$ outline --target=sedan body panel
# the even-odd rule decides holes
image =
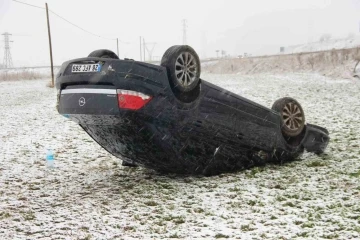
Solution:
[[[303,133],[301,139],[294,140],[297,144],[290,144],[282,137],[280,115],[274,111],[201,79],[201,89],[196,99],[189,103],[181,102],[174,94],[169,83],[165,67],[132,61],[92,58],[84,58],[70,61],[64,63],[57,77],[56,86],[58,90],[58,112],[78,123],[93,139],[111,154],[126,161],[161,171],[181,173],[209,174],[230,171],[246,168],[262,161],[270,161],[294,157],[301,153],[304,148],[314,152],[323,152],[329,140],[327,129],[308,124]],[[147,96],[151,99],[141,108],[135,111],[121,108],[117,94],[120,89],[133,91],[142,96]],[[81,63],[101,64],[101,71],[93,73],[71,73],[72,65]]]

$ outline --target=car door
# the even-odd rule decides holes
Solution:
[[[206,83],[209,88],[200,106],[200,111],[202,115],[225,133],[225,135],[229,136],[241,146],[248,148],[257,148],[267,150],[271,150],[275,144],[278,133],[279,116],[273,111],[247,99],[230,92],[211,84]]]

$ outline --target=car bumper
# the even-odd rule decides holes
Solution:
[[[306,151],[313,152],[318,154],[323,153],[327,146],[330,140],[329,133],[327,129],[311,124],[307,124],[306,127],[306,132],[304,137],[302,141],[302,144]]]

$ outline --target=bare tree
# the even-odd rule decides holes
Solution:
[[[314,55],[310,55],[307,59],[307,61],[311,67],[312,70],[314,70],[314,67],[316,59],[315,59]]]
[[[332,49],[330,53],[331,57],[331,61],[334,68],[338,62],[339,59],[337,51],[334,49]]]
[[[355,54],[354,55],[354,59],[356,62],[353,72],[355,73],[356,71],[356,69],[360,62],[360,48],[359,46],[356,50]]]
[[[354,55],[354,60],[359,61],[360,61],[360,48],[359,46],[356,50],[355,57]]]
[[[358,65],[360,62],[360,60],[357,60],[357,62],[354,68],[353,72],[355,73],[356,71],[356,69]]]
[[[301,69],[302,66],[302,60],[301,59],[302,53],[298,53],[296,56],[297,60]]]

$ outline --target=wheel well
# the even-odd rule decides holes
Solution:
[[[201,89],[201,79],[199,79],[199,81],[196,87],[192,90],[188,92],[182,92],[178,89],[174,87],[174,85],[172,81],[169,81],[171,90],[177,99],[184,103],[189,103],[193,102],[199,97]]]
[[[283,134],[283,133],[281,134],[286,143],[292,147],[296,147],[299,146],[305,135],[306,131],[306,125],[305,125],[301,133],[294,137],[289,137]]]

